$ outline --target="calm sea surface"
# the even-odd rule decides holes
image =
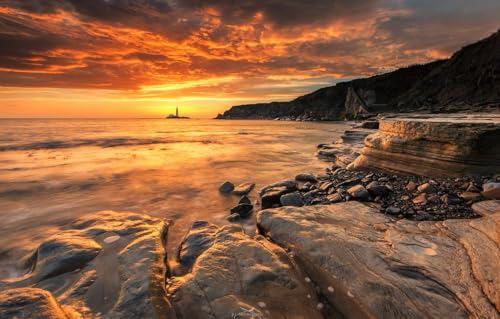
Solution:
[[[291,177],[300,172],[322,173],[328,165],[315,158],[316,145],[337,139],[346,128],[344,123],[322,123],[267,121],[175,120],[154,119],[98,120],[5,120],[0,121],[0,278],[14,274],[15,260],[53,233],[58,225],[66,223],[82,214],[102,210],[113,210],[141,212],[172,220],[174,224],[170,232],[172,243],[177,243],[193,221],[206,220],[224,225],[230,207],[237,203],[238,197],[219,194],[218,187],[225,179],[237,184],[243,182],[255,182],[258,186],[250,195],[253,200],[257,199],[257,190],[267,184]],[[249,229],[253,223],[251,219],[245,226]]]

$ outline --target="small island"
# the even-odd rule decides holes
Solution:
[[[179,109],[180,108],[176,107],[176,112],[175,116],[174,114],[170,114],[165,118],[168,119],[189,119],[189,117],[179,116]]]

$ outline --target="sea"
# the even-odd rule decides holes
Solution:
[[[228,223],[229,210],[240,200],[238,196],[221,194],[218,190],[220,184],[227,180],[234,183],[255,182],[257,187],[248,195],[254,201],[258,199],[258,189],[268,184],[293,177],[302,171],[321,175],[329,165],[315,157],[317,144],[336,141],[347,127],[345,122],[316,122],[180,119],[0,119],[0,278],[19,275],[17,271],[19,260],[42,242],[58,231],[58,227],[75,219],[83,214],[106,210],[139,212],[166,219],[172,224],[169,234],[169,247],[176,247],[193,222],[203,220],[222,225]],[[252,216],[243,225],[248,232],[255,231]]]

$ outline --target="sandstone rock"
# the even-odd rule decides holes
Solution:
[[[481,201],[473,204],[472,207],[473,211],[478,214],[482,216],[486,216],[500,213],[500,200],[489,200],[485,201]]]
[[[329,304],[347,318],[497,318],[500,307],[500,257],[498,229],[499,213],[478,219],[435,222],[398,221],[358,202],[346,202],[328,206],[286,207],[260,211],[257,215],[257,222],[260,231],[271,238],[273,242],[290,251],[311,280],[318,285],[320,291]]]
[[[49,292],[38,288],[17,288],[0,292],[0,318],[33,319],[70,319],[74,318],[71,313],[66,312]]]
[[[343,201],[343,197],[339,193],[335,193],[328,196],[327,197],[328,201],[332,204],[336,203],[341,202]]]
[[[223,193],[229,193],[233,191],[234,189],[234,184],[228,181],[226,181],[219,187],[219,191]]]
[[[429,183],[424,183],[417,188],[420,192],[429,194],[434,193],[436,193],[436,188],[434,186]]]
[[[425,205],[427,202],[427,196],[424,192],[424,194],[417,195],[417,196],[413,198],[412,202],[417,205]]]
[[[459,193],[459,196],[467,202],[470,201],[476,201],[480,199],[481,198],[481,194],[473,192],[463,192]]]
[[[321,182],[319,186],[319,190],[326,192],[327,192],[331,189],[334,188],[334,183],[330,182]]]
[[[171,310],[163,295],[163,289],[165,266],[163,262],[164,254],[163,244],[168,226],[160,219],[140,214],[103,211],[96,213],[84,215],[74,222],[62,226],[58,234],[40,245],[27,261],[28,272],[25,276],[0,283],[5,289],[30,286],[43,289],[51,293],[63,309],[70,308],[79,315],[74,317],[90,318],[98,316],[105,318],[159,318],[161,313],[168,314]],[[20,294],[19,300],[27,305],[31,303],[29,299],[24,300],[31,292]],[[44,293],[35,293],[47,301],[53,300]]]
[[[481,193],[485,198],[492,199],[500,199],[500,183],[496,182],[492,182],[488,183],[485,183],[483,186],[483,192]]]
[[[313,175],[312,174],[302,173],[303,174],[298,174],[295,178],[295,180],[305,182],[310,182],[315,183],[317,182],[317,178]]]
[[[282,206],[295,206],[299,207],[304,205],[304,199],[302,194],[298,192],[292,192],[294,193],[289,193],[281,196],[280,201]]]
[[[247,182],[248,183],[244,183],[240,184],[233,189],[235,190],[232,190],[232,193],[236,195],[245,195],[252,191],[255,186],[255,183],[251,183]]]
[[[357,185],[348,189],[347,191],[349,195],[356,199],[362,200],[366,200],[370,198],[370,193],[361,185]]]
[[[412,181],[409,181],[406,187],[407,190],[411,192],[415,191],[417,187],[416,183]]]
[[[260,237],[256,241],[245,235],[241,227],[234,225],[221,227],[213,234],[211,227],[204,236],[212,245],[204,250],[187,272],[170,277],[167,283],[167,293],[172,303],[178,318],[200,319],[213,318],[227,319],[252,317],[257,318],[322,318],[321,314],[316,308],[317,301],[313,287],[305,283],[294,268],[285,251]],[[305,297],[311,295],[311,300]]]
[[[249,204],[238,204],[238,205],[234,207],[230,210],[231,214],[232,214],[236,213],[240,215],[240,217],[244,218],[248,216],[252,213],[253,209],[253,205]]]
[[[424,176],[457,176],[483,174],[500,171],[500,149],[497,144],[500,137],[500,116],[492,114],[480,115],[482,114],[472,115],[462,114],[458,115],[445,115],[435,116],[417,115],[401,117],[389,117],[381,119],[379,131],[367,137],[361,155],[354,162],[356,168],[371,168]]]

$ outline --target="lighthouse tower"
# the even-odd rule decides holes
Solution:
[[[176,109],[176,117],[179,117],[179,111],[177,106]]]

